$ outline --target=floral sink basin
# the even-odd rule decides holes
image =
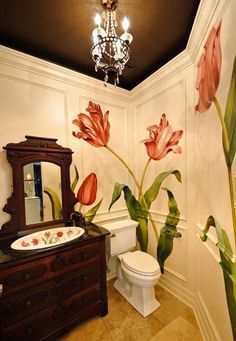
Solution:
[[[34,250],[51,247],[65,243],[69,242],[83,235],[84,229],[77,227],[63,227],[59,228],[55,228],[41,231],[30,234],[22,237],[18,239],[11,244],[11,248],[15,250]]]

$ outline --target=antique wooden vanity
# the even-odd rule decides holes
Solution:
[[[0,305],[0,316],[1,340],[54,340],[74,326],[95,315],[107,315],[106,266],[105,241],[108,231],[91,223],[82,236],[64,244],[33,250],[12,250],[11,243],[20,237],[36,231],[63,226],[67,226],[74,208],[75,197],[70,187],[70,180],[69,169],[72,158],[72,151],[68,148],[63,148],[56,143],[57,139],[51,139],[26,136],[26,141],[15,144],[11,143],[4,147],[7,153],[7,158],[12,167],[13,175],[13,192],[3,210],[12,216],[9,221],[3,225],[0,231],[0,284],[1,288]],[[33,189],[34,193],[28,196],[25,180],[36,183],[37,179],[31,175],[25,174],[25,165],[27,172],[33,164],[37,171],[43,162],[53,164],[59,167],[62,209],[61,216],[50,219],[44,219],[44,204],[38,198],[35,187]],[[34,206],[37,201],[38,212],[30,216],[26,214],[26,206],[31,197]],[[31,207],[27,213],[31,214]]]

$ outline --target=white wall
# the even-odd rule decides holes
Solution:
[[[173,253],[166,263],[166,271],[160,283],[194,307],[205,340],[218,340],[231,341],[232,337],[226,303],[222,272],[218,263],[219,257],[213,234],[208,243],[202,243],[197,236],[204,224],[208,215],[213,214],[223,224],[229,236],[233,239],[225,165],[221,141],[221,130],[214,108],[203,114],[195,114],[194,109],[198,96],[195,90],[196,67],[209,31],[213,25],[222,17],[222,46],[223,62],[220,86],[217,94],[224,107],[236,48],[234,36],[234,24],[236,12],[236,0],[203,0],[186,50],[130,92],[111,86],[105,89],[103,83],[69,70],[0,46],[0,111],[1,123],[0,146],[24,140],[25,135],[56,137],[61,145],[70,147],[74,151],[73,160],[79,170],[81,180],[94,171],[98,177],[99,188],[97,199],[104,198],[103,203],[96,218],[97,223],[127,216],[124,200],[119,200],[114,206],[111,212],[107,211],[115,181],[133,185],[122,165],[104,148],[96,148],[72,136],[72,131],[77,128],[71,123],[78,113],[84,112],[89,100],[99,103],[104,111],[110,110],[111,134],[109,145],[121,154],[140,177],[147,156],[144,145],[140,141],[148,137],[146,127],[154,123],[159,123],[161,115],[165,112],[174,130],[183,129],[184,133],[180,143],[183,150],[182,154],[169,153],[165,159],[151,163],[145,185],[146,188],[157,174],[164,170],[179,169],[182,175],[182,184],[178,183],[174,177],[170,177],[165,183],[173,192],[177,200],[181,214],[178,228],[182,235],[181,239],[176,239]],[[11,193],[11,169],[6,160],[5,150],[0,152],[0,208],[4,206]],[[166,194],[162,190],[151,210],[159,228],[163,224],[168,210]],[[150,227],[149,252],[155,255],[156,247],[154,236]],[[0,226],[10,217],[0,210]]]
[[[78,168],[80,176],[80,183],[90,172],[96,172],[98,179],[98,190],[97,199],[104,197],[102,205],[97,216],[97,220],[104,220],[111,217],[127,215],[125,204],[121,199],[109,215],[108,209],[115,181],[128,182],[128,177],[126,172],[104,148],[95,148],[87,143],[72,136],[72,130],[78,131],[77,127],[71,121],[76,118],[78,113],[84,112],[90,100],[100,104],[103,110],[110,110],[111,135],[110,142],[111,147],[118,150],[124,158],[128,159],[131,152],[129,138],[133,135],[129,133],[132,129],[128,113],[129,109],[128,91],[110,86],[105,88],[102,82],[93,79],[58,66],[40,60],[4,47],[0,47],[1,64],[0,75],[0,107],[1,123],[0,146],[4,146],[10,142],[19,142],[25,139],[25,135],[43,136],[58,138],[58,143],[69,147],[74,151],[73,162]],[[1,190],[0,207],[4,207],[7,199],[11,193],[11,170],[6,158],[5,151],[0,150],[0,186]],[[8,215],[0,210],[1,225],[9,219]],[[71,166],[72,180],[74,176],[74,168]]]
[[[165,268],[165,274],[159,282],[195,308],[203,336],[207,340],[233,340],[228,313],[222,272],[219,262],[219,255],[214,230],[211,234],[208,243],[202,243],[198,236],[205,224],[208,216],[212,214],[221,224],[225,228],[233,246],[234,242],[231,216],[227,175],[221,138],[221,126],[213,105],[208,112],[201,114],[195,114],[194,107],[198,100],[198,94],[195,90],[196,68],[209,32],[214,25],[222,18],[222,30],[221,35],[223,59],[220,84],[217,95],[224,109],[226,102],[234,58],[236,54],[236,41],[234,35],[236,8],[236,1],[202,1],[186,51],[181,54],[138,86],[132,93],[132,101],[134,108],[136,141],[146,138],[145,128],[152,124],[159,123],[161,115],[165,112],[174,130],[183,129],[185,133],[179,143],[183,150],[182,155],[170,153],[160,161],[153,161],[149,170],[146,186],[150,185],[156,175],[162,171],[176,168],[180,170],[182,175],[182,184],[178,183],[173,176],[163,183],[174,192],[181,213],[178,230],[182,233],[182,237],[174,241],[174,251],[167,261]],[[167,200],[163,191],[152,208],[152,213],[160,229],[167,213]],[[145,150],[136,144],[134,148],[136,152],[136,164],[137,174],[141,172],[147,156]],[[150,225],[149,251],[155,255],[156,251],[156,242]]]

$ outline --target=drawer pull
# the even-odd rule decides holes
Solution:
[[[32,303],[30,300],[27,300],[25,303],[25,304],[28,308],[31,307]]]
[[[51,269],[54,271],[58,271],[64,268],[66,262],[65,259],[59,256],[52,262],[51,267]]]
[[[26,280],[30,280],[32,277],[30,273],[26,273],[25,275],[24,273],[24,279]]]
[[[61,304],[62,305],[58,305],[56,309],[56,310],[53,311],[52,315],[52,319],[55,320],[63,319],[66,313],[66,308],[65,306]]]
[[[66,282],[64,279],[62,280],[57,280],[54,285],[54,288],[60,288],[65,286]]]
[[[81,254],[81,258],[83,259],[87,259],[88,258],[88,254],[89,253],[85,252]]]
[[[88,276],[84,275],[82,277],[82,281],[85,282],[89,281],[88,280]]]
[[[33,328],[29,326],[25,329],[25,334],[28,336],[32,336],[33,334]]]
[[[89,298],[87,297],[83,297],[82,302],[83,300],[83,304],[85,304],[89,303]]]
[[[12,305],[11,304],[7,304],[6,306],[6,310],[9,312],[12,312]]]

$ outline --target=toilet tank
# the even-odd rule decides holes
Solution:
[[[139,223],[130,219],[124,219],[126,220],[122,220],[109,223],[101,225],[110,232],[110,255],[113,256],[118,255],[125,252],[135,248],[136,244],[136,228],[138,224]]]

